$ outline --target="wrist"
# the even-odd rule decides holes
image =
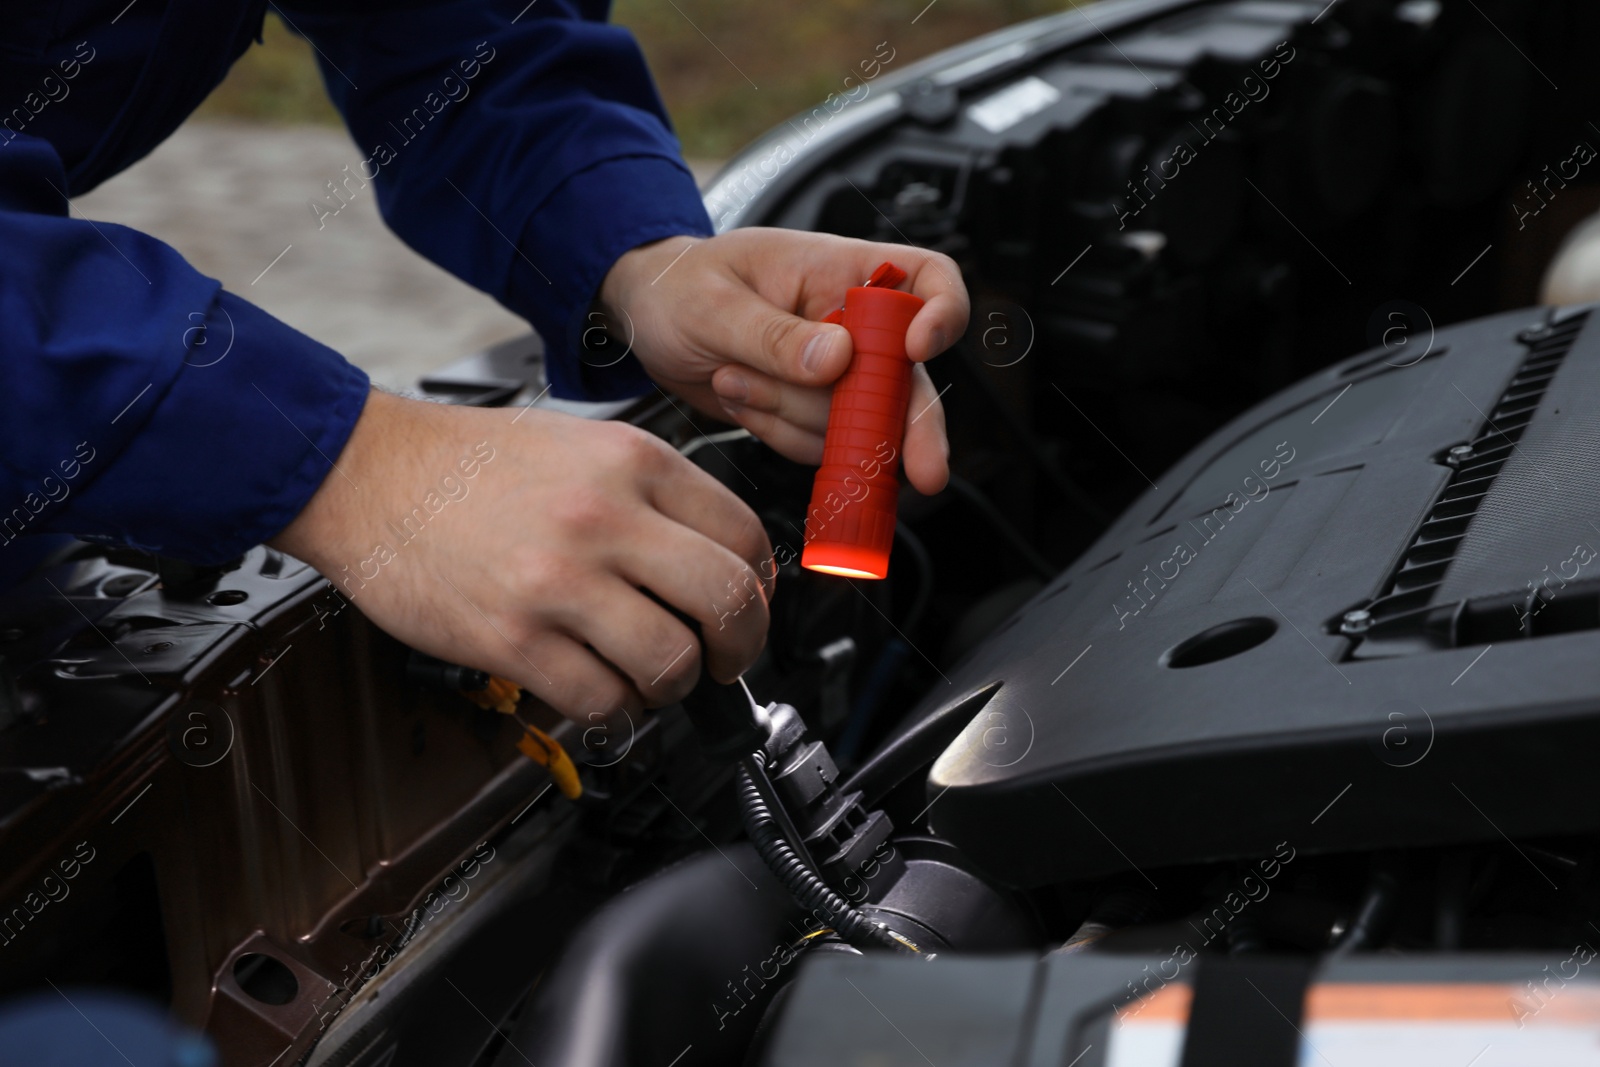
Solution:
[[[653,241],[633,248],[618,258],[604,278],[596,298],[596,305],[608,324],[622,322],[631,308],[636,307],[641,294],[657,283],[693,245],[704,243],[707,238],[684,234]]]
[[[371,457],[381,453],[397,408],[409,402],[375,389],[371,390],[351,434],[320,485],[292,522],[266,543],[308,563],[325,575],[360,546],[353,517],[371,510],[379,480],[371,467]]]

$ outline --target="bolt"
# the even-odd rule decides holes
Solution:
[[[144,654],[152,654],[172,648],[174,643],[165,641],[159,641],[143,648]]]
[[[1369,630],[1373,621],[1372,613],[1365,609],[1356,609],[1347,612],[1343,615],[1340,628],[1341,632],[1348,635],[1356,635],[1363,634]]]
[[[1547,323],[1541,323],[1521,331],[1518,335],[1518,340],[1525,344],[1532,344],[1547,338],[1553,331]]]
[[[1474,447],[1468,443],[1451,447],[1448,451],[1446,459],[1447,464],[1453,467],[1459,467],[1474,456]]]

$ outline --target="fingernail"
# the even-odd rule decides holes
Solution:
[[[716,382],[716,391],[722,399],[740,404],[748,400],[750,391],[748,379],[742,375],[735,372],[728,372],[719,376]]]
[[[730,417],[735,418],[745,410],[745,405],[739,401],[719,396],[719,404]]]
[[[931,341],[930,354],[937,354],[944,351],[948,347],[947,333],[943,327],[934,327],[931,334]]]
[[[824,330],[816,333],[807,342],[802,351],[801,358],[801,367],[807,374],[816,374],[825,359],[830,343],[831,331]]]

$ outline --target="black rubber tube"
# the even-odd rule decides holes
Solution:
[[[743,772],[748,774],[768,814],[772,817],[779,837],[795,852],[796,856],[807,870],[818,877],[822,876],[821,868],[812,855],[787,810],[782,807],[781,800],[766,771],[764,758],[751,758],[743,761]]]
[[[1375,946],[1379,937],[1386,929],[1394,914],[1400,887],[1399,878],[1390,870],[1380,869],[1372,875],[1364,898],[1352,923],[1339,942],[1332,950],[1331,955],[1338,956]]]
[[[1046,559],[1032,545],[983,493],[964,478],[951,474],[947,488],[981,515],[1004,541],[1008,542],[1023,560],[1047,583],[1054,579],[1063,568]]]
[[[738,770],[738,797],[746,829],[757,852],[777,879],[807,911],[824,916],[833,929],[849,942],[860,947],[867,944],[907,953],[914,952],[845,900],[804,864],[778,831],[776,821],[755,783],[748,762],[756,757],[748,757]]]

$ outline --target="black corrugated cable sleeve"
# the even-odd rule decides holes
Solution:
[[[854,907],[808,868],[778,832],[775,818],[757,788],[748,765],[754,756],[742,760],[738,776],[738,798],[746,829],[758,853],[773,873],[803,907],[812,912],[821,911],[831,926],[851,944],[864,943],[912,954],[913,950]]]

